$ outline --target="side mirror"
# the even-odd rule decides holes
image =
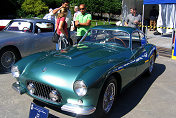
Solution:
[[[147,44],[147,41],[145,37],[144,36],[141,40],[141,44],[142,46]]]

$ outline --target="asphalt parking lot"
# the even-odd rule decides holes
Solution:
[[[154,66],[154,70],[152,75],[148,77],[143,75],[139,78],[121,94],[110,115],[109,118],[142,118],[175,118],[176,116],[176,104],[175,106],[176,100],[176,76],[176,61],[166,57],[159,56],[156,61],[156,63]],[[30,103],[33,101],[29,96],[25,95],[20,95],[11,88],[12,83],[16,80],[12,78],[11,74],[0,74],[0,118],[28,118],[29,114]],[[51,114],[50,113],[50,117],[59,118],[69,118],[74,116],[64,115],[53,110],[49,109]]]

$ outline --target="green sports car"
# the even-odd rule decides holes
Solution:
[[[121,27],[113,25],[105,25],[103,26],[97,26],[90,29],[83,37],[78,44],[67,48],[63,50],[55,51],[54,50],[37,53],[24,58],[16,63],[11,69],[13,77],[17,79],[17,82],[13,83],[12,87],[21,94],[25,93],[35,99],[48,104],[53,105],[59,108],[64,111],[69,112],[80,115],[88,115],[93,117],[100,118],[107,115],[111,110],[114,103],[118,96],[126,85],[127,85],[140,75],[145,72],[149,74],[152,72],[157,54],[156,46],[147,43],[145,36],[140,30],[134,28],[128,27]],[[33,103],[31,109],[33,109]]]

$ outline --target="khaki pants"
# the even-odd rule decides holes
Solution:
[[[154,32],[156,29],[156,20],[150,20],[150,32],[152,28]]]

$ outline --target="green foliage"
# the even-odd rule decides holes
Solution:
[[[48,10],[48,6],[46,6],[46,4],[40,0],[25,0],[21,7],[22,10],[28,14],[33,14],[37,16],[38,15],[42,13],[47,11]]]
[[[62,1],[63,0],[41,0],[50,8],[54,8],[52,9],[59,7],[61,5]]]
[[[100,25],[107,25],[112,24],[113,25],[117,23],[115,22],[109,22],[98,20],[92,20],[91,23],[91,27],[92,27]]]
[[[7,6],[2,7],[0,13],[6,15],[12,14],[13,15],[18,18],[21,17],[34,17],[39,16],[41,17],[47,13],[49,8],[57,8],[61,6],[62,0],[6,0],[5,3],[8,4],[8,8]],[[81,4],[86,4],[87,8],[87,11],[91,13],[92,15],[95,13],[99,13],[99,15],[103,13],[121,14],[120,13],[122,0],[70,0],[70,9],[73,15],[74,11],[74,6],[78,6]],[[1,11],[4,9],[8,9],[9,12],[5,11]]]
[[[71,0],[71,2],[73,5],[77,5],[79,6],[81,4],[86,4],[87,8],[88,11],[92,13],[112,13],[116,14],[117,12],[117,11],[121,10],[122,0]]]

